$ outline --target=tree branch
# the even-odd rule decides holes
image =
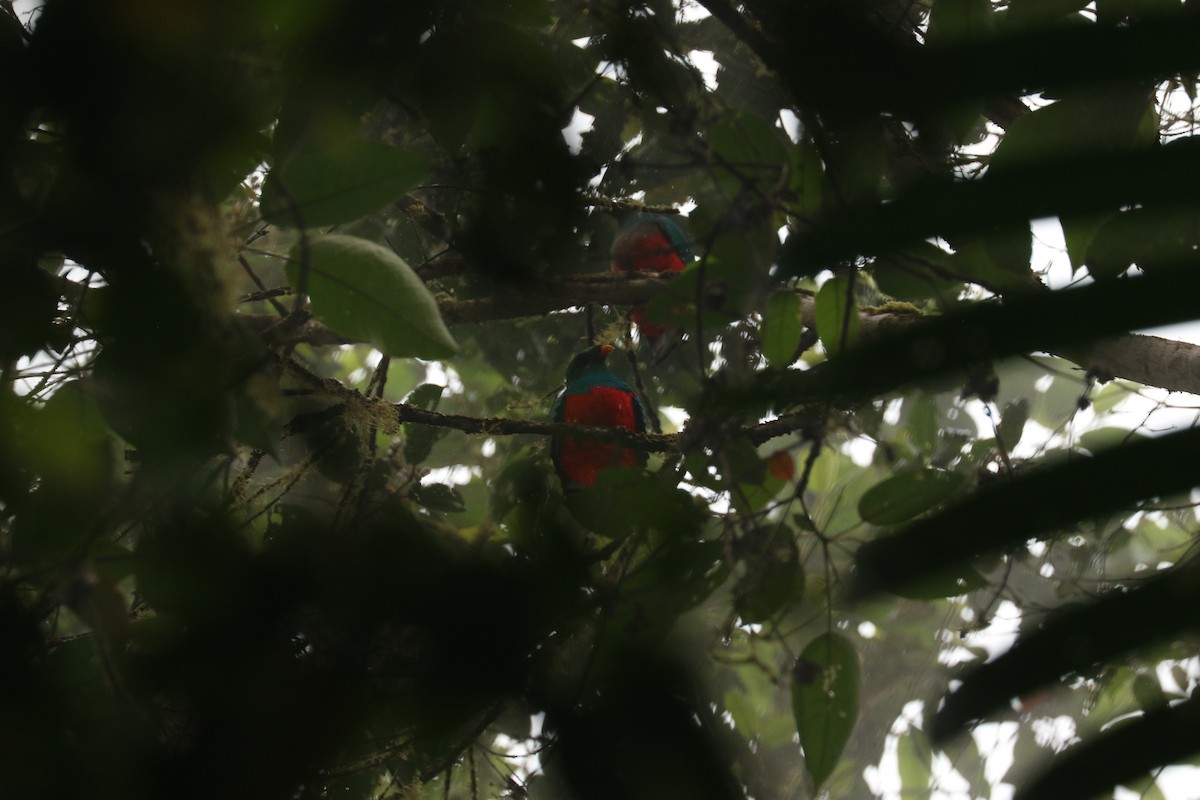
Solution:
[[[284,362],[286,367],[306,382],[352,407],[356,418],[369,420],[385,433],[397,433],[401,424],[415,424],[456,430],[471,434],[493,436],[525,435],[552,436],[569,436],[617,443],[648,452],[682,451],[691,448],[694,440],[702,439],[702,434],[689,426],[683,432],[675,434],[638,433],[630,430],[534,420],[496,417],[484,418],[437,412],[404,403],[390,403],[363,394],[333,379],[320,377],[293,359]],[[756,445],[822,423],[825,410],[813,408],[790,413],[773,420],[736,429],[735,434],[744,436]]]
[[[1168,390],[1200,394],[1200,345],[1143,334],[1122,334],[1088,344],[1054,348],[1048,352],[1071,361],[1104,380],[1120,378]],[[920,321],[923,317],[919,314],[902,310],[860,310],[860,333],[865,340],[883,335],[888,331]],[[815,328],[814,299],[805,293],[801,298],[801,314],[806,327]]]
[[[671,284],[669,279],[652,276],[630,276],[614,273],[599,273],[552,281],[521,294],[507,294],[472,300],[444,300],[439,304],[445,320],[451,324],[474,323],[492,320],[536,316],[591,302],[616,305],[642,305]],[[1057,348],[1053,352],[1106,379],[1121,378],[1169,390],[1200,394],[1200,346],[1143,334],[1124,334],[1085,345]],[[860,310],[860,331],[865,340],[923,320],[919,313],[898,306]],[[271,344],[304,343],[320,346],[351,343],[348,339],[311,320],[293,330],[273,329]],[[272,315],[238,315],[254,330],[263,333],[279,322]],[[800,291],[802,321],[807,328],[815,330],[813,295]]]

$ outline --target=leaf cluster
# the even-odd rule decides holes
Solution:
[[[1170,389],[1200,356],[1159,360],[1143,328],[1195,319],[1196,206],[1188,180],[1200,158],[1191,128],[1200,21],[1189,4],[1162,0],[909,2],[442,0],[157,5],[49,0],[28,20],[0,10],[0,60],[15,79],[0,108],[0,795],[27,797],[100,796],[682,798],[867,796],[867,773],[894,740],[903,792],[930,791],[936,748],[958,748],[954,768],[979,795],[989,792],[985,753],[955,734],[983,719],[1016,719],[1013,771],[1023,797],[1090,796],[1196,756],[1193,658],[1195,429],[1144,436],[1105,421],[1138,387],[1110,379],[1131,375]],[[572,353],[602,341],[623,345],[611,360],[668,435],[622,439],[651,453],[648,469],[608,470],[594,488],[564,494],[549,463],[546,415]],[[675,215],[699,259],[677,276],[610,276],[609,248],[623,219],[646,211]],[[1057,289],[1040,268],[1033,232],[1046,217],[1059,221],[1069,273],[1087,284]],[[1017,644],[992,660],[974,637],[1008,606],[1020,618]],[[1084,740],[1056,759],[1035,731],[1042,715],[1074,718]],[[911,703],[948,690],[951,660],[967,664],[958,687],[917,721]],[[653,347],[628,320],[633,305],[672,333]],[[1136,365],[1100,356],[1115,335],[1143,354]]]

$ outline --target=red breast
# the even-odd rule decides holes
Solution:
[[[593,386],[588,392],[565,396],[562,421],[569,423],[636,430],[636,421],[633,396],[617,387]],[[564,437],[558,457],[561,469],[569,479],[584,485],[594,485],[601,470],[611,466],[634,467],[641,463],[638,452],[630,448],[602,441]]]

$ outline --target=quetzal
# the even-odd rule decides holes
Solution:
[[[595,345],[575,355],[569,363],[566,372],[566,387],[553,404],[552,417],[553,421],[603,427],[617,427],[639,432],[646,431],[646,411],[636,392],[609,370],[604,361],[615,348],[609,345]],[[551,454],[556,469],[565,490],[594,485],[601,471],[612,466],[627,467],[642,466],[646,460],[643,452],[611,442],[565,436],[555,436],[551,443]]]
[[[668,217],[638,212],[629,217],[621,226],[611,248],[611,263],[613,271],[634,272],[680,272],[695,259],[681,229]],[[630,318],[637,325],[642,335],[653,342],[663,336],[667,329],[659,325],[644,322],[645,308],[639,307],[631,311]]]

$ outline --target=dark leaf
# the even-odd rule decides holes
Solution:
[[[790,365],[795,357],[803,327],[800,316],[800,298],[795,292],[781,291],[772,296],[764,316],[761,334],[763,353],[771,367],[783,369]]]
[[[858,657],[851,643],[840,634],[828,633],[819,636],[807,645],[795,665],[792,682],[792,703],[801,745],[805,756],[805,767],[818,789],[822,786],[837,766],[857,720],[859,695],[859,670]]]
[[[1125,722],[1091,740],[1074,746],[1053,761],[1048,769],[1019,790],[1016,796],[1019,800],[1055,800],[1066,797],[1095,797],[1120,784],[1126,784],[1158,767],[1182,761],[1200,750],[1200,701],[1193,698],[1174,706],[1149,711],[1142,716]]]
[[[465,511],[466,507],[463,496],[457,489],[450,485],[434,483],[421,485],[414,488],[412,494],[413,500],[420,505],[434,511],[457,513]]]
[[[852,289],[850,276],[843,274],[832,277],[822,285],[815,299],[815,320],[818,333],[827,353],[832,357],[838,355],[853,345],[857,338],[860,325],[857,306],[852,296]]]
[[[264,220],[282,227],[318,228],[349,222],[378,210],[395,200],[423,179],[428,170],[424,159],[375,140],[349,139],[320,149],[300,151],[272,169],[264,186],[261,203]]]
[[[449,429],[413,424],[405,424],[406,435],[404,449],[405,461],[410,464],[420,464],[428,458],[435,443],[447,434]],[[428,410],[436,410],[445,387],[433,384],[422,384],[412,391],[405,401],[407,404]]]
[[[1094,603],[1062,611],[1034,633],[1022,635],[1010,650],[965,676],[960,687],[947,696],[930,729],[935,739],[942,740],[1015,697],[1019,697],[1072,673],[1083,673],[1136,648],[1164,640],[1191,626],[1191,610],[1200,599],[1197,564],[1192,564],[1150,579],[1133,589],[1112,591]]]
[[[985,486],[967,499],[894,535],[866,543],[856,554],[860,591],[869,592],[903,584],[921,575],[962,563],[972,557],[1058,531],[1078,520],[1116,510],[1152,496],[1167,496],[1193,488],[1200,476],[1178,466],[1189,462],[1200,442],[1200,429],[1192,429],[1107,450],[1092,458],[1078,459],[1036,472],[1026,472],[1006,482]]]
[[[924,469],[904,472],[887,479],[870,489],[860,498],[858,508],[860,516],[865,520],[880,525],[894,525],[906,522],[946,501],[962,487],[965,481],[961,474],[933,469]]]

